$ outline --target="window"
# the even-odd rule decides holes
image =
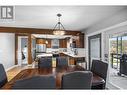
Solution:
[[[120,56],[125,53],[127,54],[127,36],[123,35],[125,36],[120,36],[111,38],[110,41],[110,50],[111,58],[110,56],[111,63],[111,67],[117,69],[119,69],[120,61]]]
[[[122,51],[123,55],[125,52],[127,55],[127,36],[123,36],[122,39]]]

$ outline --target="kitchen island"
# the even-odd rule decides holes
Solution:
[[[61,52],[64,54],[71,57],[76,58],[80,58],[85,57],[85,54],[81,53],[83,54],[79,53],[75,55],[74,53],[66,52]]]
[[[77,65],[81,64],[79,65],[83,66],[85,65],[86,67],[85,57],[85,53],[79,53],[76,55],[72,52],[63,52],[59,55],[63,56],[67,56],[69,59],[69,64],[72,65],[76,65],[79,64]]]

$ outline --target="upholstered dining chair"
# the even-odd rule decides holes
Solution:
[[[38,62],[38,68],[48,68],[52,67],[52,58],[50,57],[43,57],[39,59]]]
[[[68,57],[57,57],[57,62],[56,67],[59,67],[68,66]]]
[[[92,85],[92,89],[105,89],[106,82],[107,74],[108,67],[108,63],[102,62],[104,61],[97,60],[93,60],[92,63],[91,71],[95,74],[99,75],[99,76],[105,80],[105,82],[100,84],[99,83],[93,86]]]
[[[1,63],[0,66],[0,89],[2,87],[8,82],[6,73],[3,65]]]
[[[12,87],[12,89],[56,89],[56,84],[54,76],[50,76],[52,75],[48,76],[44,75],[46,76],[34,76],[30,78],[19,80],[18,79]]]
[[[88,71],[74,71],[76,72],[71,72],[63,75],[62,77],[62,81],[61,86],[62,84],[62,89],[91,89],[92,77],[92,72]]]

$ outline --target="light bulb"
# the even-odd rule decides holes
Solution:
[[[45,43],[48,44],[48,41],[46,39]]]

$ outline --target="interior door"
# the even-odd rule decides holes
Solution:
[[[99,34],[92,36],[88,37],[88,42],[89,40],[88,44],[89,42],[89,49],[88,47],[89,52],[88,56],[89,54],[89,70],[91,68],[91,64],[93,59],[100,60],[101,60],[101,34]]]

